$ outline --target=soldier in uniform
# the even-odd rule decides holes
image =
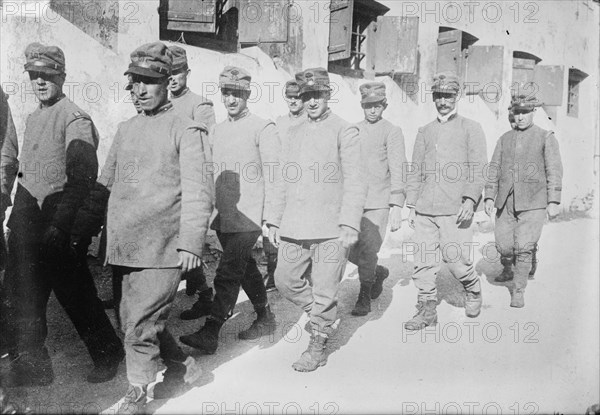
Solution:
[[[295,370],[304,372],[313,371],[326,364],[325,344],[337,327],[337,293],[345,267],[350,247],[357,241],[367,188],[363,176],[360,148],[359,130],[331,112],[328,106],[331,91],[328,71],[322,68],[314,68],[297,74],[297,79],[301,85],[301,96],[305,104],[308,120],[290,129],[282,159],[283,164],[281,189],[277,193],[273,214],[268,220],[270,241],[279,249],[278,264],[275,274],[276,284],[280,292],[309,315],[311,336],[308,348],[292,366]],[[303,276],[310,263],[312,266],[312,287]]]
[[[252,255],[252,249],[261,234],[261,228],[271,206],[281,149],[281,145],[275,124],[269,120],[265,120],[251,113],[247,106],[250,90],[251,75],[243,69],[227,66],[220,75],[219,80],[223,103],[228,113],[228,118],[215,126],[214,133],[209,136],[212,148],[212,164],[215,180],[215,206],[218,213],[211,226],[217,233],[223,252],[214,281],[215,295],[211,312],[203,327],[196,332],[180,337],[181,342],[209,354],[214,353],[218,346],[218,335],[222,326],[233,313],[241,285],[254,307],[257,317],[249,328],[238,333],[238,337],[243,340],[255,339],[274,332],[276,325],[275,317],[270,308],[262,276]]]
[[[186,50],[177,45],[168,47],[173,59],[172,73],[169,86],[171,101],[175,110],[183,116],[202,124],[210,131],[215,124],[215,115],[212,101],[191,91],[187,85],[190,70],[188,64]],[[210,314],[212,304],[213,290],[207,284],[202,266],[189,272],[182,276],[186,281],[186,294],[191,295],[197,294],[198,298],[191,308],[182,312],[179,317],[184,320],[193,320]],[[205,142],[205,150],[208,156],[209,144]]]
[[[125,74],[131,75],[133,91],[144,112],[120,124],[86,214],[96,217],[101,216],[108,198],[107,223],[107,262],[113,266],[113,272],[122,278],[122,296],[120,314],[126,341],[127,376],[130,386],[118,412],[134,412],[147,401],[147,386],[155,380],[160,357],[166,365],[163,382],[154,386],[154,399],[170,398],[182,392],[186,384],[194,381],[201,372],[195,360],[182,351],[166,327],[166,321],[178,288],[182,273],[199,267],[209,218],[212,211],[212,176],[204,171],[205,158],[202,135],[207,133],[200,125],[180,115],[168,100],[168,87],[172,61],[166,45],[158,41],[141,46],[131,53],[131,62]]]
[[[499,282],[514,280],[514,289],[511,293],[511,307],[524,308],[524,292],[529,278],[533,278],[536,261],[535,254],[544,223],[547,215],[552,218],[558,215],[562,186],[562,165],[558,142],[553,132],[543,129],[533,124],[536,102],[535,96],[520,95],[513,98],[510,110],[514,115],[515,128],[502,135],[497,143],[486,179],[485,198],[485,210],[490,217],[496,207],[495,237],[496,245],[501,257],[504,272],[495,280]]]
[[[480,314],[482,298],[480,281],[473,266],[472,242],[473,236],[473,215],[481,198],[484,184],[483,173],[487,160],[485,135],[479,123],[457,114],[457,100],[460,90],[458,78],[454,73],[442,73],[435,76],[432,88],[433,98],[438,114],[437,119],[419,129],[414,146],[411,169],[407,169],[407,205],[410,209],[409,225],[415,229],[414,240],[415,244],[413,281],[418,290],[417,314],[403,326],[408,330],[420,330],[437,322],[437,298],[436,277],[440,267],[440,255],[454,277],[460,281],[466,290],[465,312],[467,317],[476,317]]]
[[[377,255],[385,238],[389,216],[392,233],[401,227],[403,206],[405,201],[406,193],[402,172],[406,161],[403,130],[381,117],[387,106],[385,83],[373,82],[360,85],[361,105],[364,111],[365,119],[358,124],[361,132],[361,149],[368,173],[368,191],[362,219],[358,243],[350,251],[349,261],[357,265],[360,283],[360,290],[357,302],[351,313],[357,316],[367,315],[371,310],[371,299],[376,299],[381,295],[383,282],[389,275],[389,270],[377,264]]]
[[[20,357],[12,362],[9,381],[15,386],[44,385],[52,383],[54,377],[50,358],[44,344],[47,336],[46,309],[49,296],[53,292],[71,320],[92,357],[94,369],[86,378],[91,383],[103,382],[113,378],[123,357],[123,347],[102,307],[86,259],[90,238],[82,233],[76,217],[97,178],[98,165],[96,151],[98,144],[98,133],[89,115],[68,99],[63,92],[65,77],[65,58],[61,48],[32,43],[25,50],[25,69],[28,73],[34,93],[40,102],[39,106],[28,118],[19,163],[18,184],[13,208],[8,223],[11,233],[8,241],[9,257],[6,278],[11,290],[12,302],[17,308],[17,337]]]

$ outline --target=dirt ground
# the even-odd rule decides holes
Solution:
[[[493,282],[502,269],[487,248],[494,236],[484,224],[476,235],[476,268],[482,279],[484,303],[481,315],[474,320],[464,317],[464,289],[444,271],[438,277],[439,295],[438,326],[416,333],[404,331],[402,323],[414,315],[416,291],[411,281],[412,260],[401,243],[411,232],[405,228],[388,237],[380,255],[380,263],[390,268],[391,276],[385,281],[383,295],[372,303],[373,311],[366,317],[350,316],[359,288],[355,266],[349,264],[339,292],[341,325],[328,346],[329,360],[327,365],[311,373],[297,373],[290,368],[308,344],[308,334],[302,330],[306,316],[275,291],[268,294],[279,328],[274,335],[255,341],[239,341],[235,335],[250,324],[254,317],[251,305],[242,291],[234,315],[223,328],[218,352],[212,356],[195,355],[203,367],[203,376],[183,395],[175,399],[149,402],[145,410],[150,413],[236,413],[251,414],[298,413],[321,414],[370,413],[511,413],[515,414],[582,413],[591,405],[600,402],[599,361],[599,220],[586,218],[547,224],[540,242],[539,266],[536,276],[527,289],[525,309],[510,309],[509,285]],[[88,384],[84,377],[92,367],[91,360],[63,310],[52,297],[49,308],[49,347],[56,377],[52,386],[37,388],[15,388],[8,391],[12,400],[22,410],[27,407],[37,413],[112,413],[128,387],[123,363],[115,380],[99,385]],[[179,313],[191,305],[194,299],[185,295],[182,284],[169,323],[174,336],[196,330],[205,319],[189,322],[178,319]],[[111,297],[110,270],[101,267],[97,260],[90,259],[101,299]],[[9,362],[5,357],[0,364],[1,373],[5,376]],[[213,259],[209,264],[211,278],[217,263]],[[114,323],[114,313],[109,309],[108,313]]]

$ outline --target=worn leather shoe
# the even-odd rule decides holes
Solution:
[[[179,339],[183,344],[197,349],[207,354],[214,354],[218,346],[218,341],[219,333],[222,323],[209,318],[201,329],[194,333],[180,336]]]
[[[100,364],[95,366],[91,372],[87,376],[87,381],[94,384],[106,382],[112,379],[116,376],[121,361],[124,359],[125,355],[124,353],[119,353],[114,359],[109,362],[105,364]]]
[[[378,298],[381,294],[383,290],[383,283],[385,279],[389,277],[389,270],[385,267],[378,265],[377,264],[375,273],[376,279],[372,286],[370,295],[373,300]]]

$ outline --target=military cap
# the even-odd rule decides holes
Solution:
[[[524,111],[528,112],[533,110],[535,107],[540,105],[534,95],[530,94],[522,94],[518,95],[513,95],[511,100],[511,104],[509,108],[510,112],[519,111]]]
[[[320,67],[318,68],[311,68],[296,74],[296,80],[300,85],[300,93],[301,95],[308,92],[330,91],[330,82],[329,75],[326,69]]]
[[[458,76],[454,73],[450,72],[442,72],[435,75],[433,79],[432,91],[435,92],[442,93],[457,94],[460,90],[460,84]]]
[[[222,72],[219,77],[219,85],[221,89],[229,89],[250,91],[251,75],[244,69],[232,66],[226,66]]]
[[[370,82],[362,85],[359,88],[361,95],[361,104],[371,103],[378,102],[382,101],[386,99],[386,88],[384,83],[380,82]]]
[[[46,46],[37,42],[29,44],[25,50],[26,63],[24,66],[25,71],[43,72],[49,74],[56,75],[65,73],[65,59],[63,51],[58,46]]]
[[[298,98],[300,95],[300,86],[297,81],[293,80],[291,80],[286,83],[285,88],[285,94],[286,96]]]
[[[188,64],[186,50],[179,46],[173,45],[175,46],[169,46],[168,48],[171,53],[173,61],[172,64],[172,70],[173,72],[181,70],[188,70]]]
[[[171,54],[166,45],[161,42],[155,42],[142,45],[133,51],[130,56],[132,61],[124,75],[135,74],[148,77],[159,78],[170,76],[171,72],[172,60]]]

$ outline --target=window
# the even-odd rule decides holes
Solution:
[[[513,51],[513,64],[512,85],[512,89],[515,91],[534,81],[534,68],[542,59],[530,53],[519,51]]]
[[[439,29],[437,44],[438,42],[437,61],[436,72],[451,72],[456,73],[459,78],[464,81],[466,69],[466,62],[468,55],[469,47],[476,42],[478,38],[466,32],[448,27],[441,26]]]
[[[579,96],[580,84],[588,75],[582,71],[574,68],[570,68],[569,71],[568,86],[567,109],[567,115],[573,117],[578,117],[579,101]]]

